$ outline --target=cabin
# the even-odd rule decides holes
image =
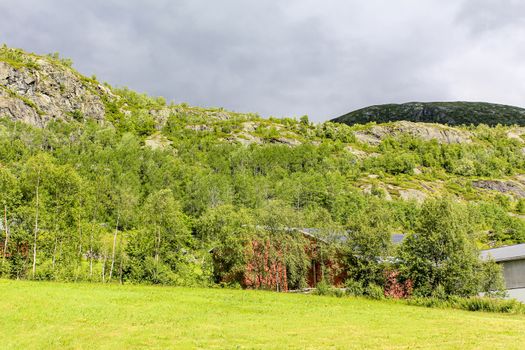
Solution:
[[[503,267],[503,271],[506,287],[510,298],[514,298],[522,302],[525,302],[525,244],[515,245],[485,250],[481,252],[482,259],[492,258]]]
[[[335,246],[317,229],[307,229],[286,227],[278,229],[260,226],[253,226],[253,236],[245,243],[242,253],[229,251],[228,247],[214,247],[210,251],[216,283],[239,284],[242,288],[253,289],[262,289],[286,292],[294,289],[313,288],[322,280],[326,280],[333,285],[340,286],[344,283],[346,270],[343,265],[343,256],[336,251],[331,250],[330,259],[327,252]],[[232,265],[225,256],[233,254],[244,254],[245,266]]]
[[[248,258],[241,283],[244,288],[255,289],[265,289],[285,292],[302,287],[313,288],[324,279],[328,280],[331,284],[337,286],[342,285],[345,279],[345,269],[342,262],[342,258],[336,253],[332,259],[323,258],[323,249],[328,249],[328,241],[320,236],[317,229],[285,228],[281,231],[290,239],[287,244],[280,241],[255,238],[250,243]],[[307,258],[308,264],[306,269],[300,272],[305,278],[306,285],[301,286],[289,278],[292,267],[286,263],[286,256],[294,252],[294,244],[289,241],[294,241],[302,256]]]
[[[264,289],[285,292],[296,289],[309,288],[315,288],[319,282],[324,280],[336,287],[342,287],[347,277],[346,259],[340,248],[346,242],[347,236],[340,232],[323,232],[319,229],[313,228],[292,228],[288,227],[279,229],[279,237],[269,238],[264,232],[272,231],[267,227],[253,226],[254,232],[258,231],[262,234],[255,234],[246,245],[244,251],[246,262],[245,266],[241,268],[234,268],[224,261],[223,252],[216,248],[212,248],[209,252],[213,261],[215,278],[217,283],[237,283],[244,288],[251,289]],[[399,244],[404,237],[404,234],[393,234],[392,239],[393,244]],[[291,255],[296,262],[300,260],[299,264],[290,263]],[[302,283],[297,282],[299,277]],[[291,279],[295,274],[295,280]]]

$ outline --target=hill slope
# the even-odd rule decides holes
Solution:
[[[328,232],[346,232],[353,225],[378,216],[386,233],[414,232],[423,201],[435,197],[448,197],[461,204],[473,219],[472,230],[479,247],[525,242],[525,128],[502,126],[490,128],[485,125],[453,127],[437,124],[404,121],[350,126],[331,122],[314,124],[303,118],[263,119],[256,114],[231,112],[220,108],[206,108],[171,103],[123,88],[115,88],[83,76],[71,68],[71,63],[56,56],[40,56],[4,47],[0,51],[0,202],[7,215],[8,229],[1,225],[0,242],[5,247],[6,263],[1,265],[0,275],[16,278],[105,281],[118,278],[126,281],[171,284],[239,283],[239,268],[245,265],[244,246],[251,236],[262,235],[253,227],[275,227],[318,228]],[[295,249],[290,263],[289,288],[299,288],[307,278],[301,264],[305,263],[304,249]],[[210,249],[218,247],[225,250],[223,265],[211,265]]]
[[[453,125],[472,125],[484,124],[493,126],[498,124],[505,125],[525,125],[525,109],[517,107],[505,105],[480,102],[411,102],[402,104],[389,104],[369,106],[346,114],[332,120],[332,122],[344,123],[349,125],[358,124],[365,124],[371,122],[375,122],[380,123],[398,121],[405,121],[435,123]]]

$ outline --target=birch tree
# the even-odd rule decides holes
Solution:
[[[2,254],[2,266],[4,265],[8,252],[10,235],[9,224],[9,218],[10,214],[20,203],[20,195],[21,195],[18,182],[15,176],[6,168],[0,166],[0,199],[1,209],[3,213],[2,218],[3,237]]]

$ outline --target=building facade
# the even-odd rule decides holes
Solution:
[[[485,250],[480,253],[483,259],[493,258],[498,264],[502,265],[507,290],[510,297],[525,303],[525,244],[520,244],[509,246]]]

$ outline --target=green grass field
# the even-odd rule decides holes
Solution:
[[[271,292],[211,289],[194,289],[163,287],[48,283],[0,280],[0,348],[5,349],[188,349],[196,348],[243,349],[427,349],[522,349],[525,342],[525,316],[481,313],[409,306],[391,301],[374,301],[365,299],[324,297],[309,295],[279,294]]]

